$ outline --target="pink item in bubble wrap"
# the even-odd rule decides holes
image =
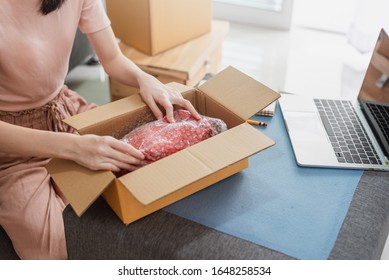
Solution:
[[[227,129],[226,124],[220,119],[213,118],[202,116],[200,120],[196,120],[187,110],[175,110],[174,115],[175,123],[169,123],[166,118],[166,117],[161,120],[157,120],[143,125],[135,129],[122,138],[121,140],[133,146],[145,155],[145,160],[150,163],[158,160],[175,153],[197,143],[224,131]],[[126,171],[122,171],[116,176],[121,176],[127,173]]]

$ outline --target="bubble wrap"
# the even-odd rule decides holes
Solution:
[[[166,118],[147,123],[135,129],[123,137],[121,140],[126,143],[130,144],[140,151],[145,155],[146,162],[150,163],[158,160],[175,153],[197,143],[222,132],[227,129],[226,124],[220,119],[202,116],[200,120],[196,120],[190,113],[189,111],[183,110],[176,110],[174,113],[175,123],[169,123]],[[122,170],[119,175],[125,175]]]

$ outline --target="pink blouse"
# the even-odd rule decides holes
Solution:
[[[83,33],[93,33],[108,27],[110,23],[100,0],[66,0],[60,9],[45,16],[39,12],[40,0],[17,1],[11,0],[0,0],[0,111],[17,111],[39,107],[47,103],[56,96],[63,85],[68,71],[68,63],[77,28],[78,26]]]

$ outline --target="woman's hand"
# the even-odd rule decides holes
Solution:
[[[150,108],[153,113],[157,119],[161,119],[164,116],[158,106],[158,104],[162,106],[165,110],[167,119],[170,122],[174,122],[173,111],[173,105],[178,105],[189,111],[196,119],[200,119],[200,116],[191,103],[187,100],[183,98],[181,94],[177,89],[167,86],[163,84],[153,76],[146,74],[138,81],[140,89],[140,93],[144,101]]]
[[[158,105],[162,106],[165,110],[168,121],[174,122],[173,113],[173,105],[178,105],[187,110],[196,118],[200,120],[200,116],[191,103],[183,98],[180,92],[163,84],[156,78],[140,69],[135,63],[123,55],[118,45],[114,34],[111,27],[108,27],[99,31],[87,35],[104,69],[109,76],[119,82],[131,86],[136,87],[140,89],[140,93],[144,101],[150,108],[157,119],[161,119],[163,115]]]
[[[20,155],[32,157],[51,158],[60,158],[72,160],[92,170],[105,170],[118,171],[121,169],[125,169],[132,171],[137,169],[145,164],[143,154],[132,146],[110,136],[84,135],[80,136],[75,134],[47,131],[27,128],[0,121],[0,152]]]
[[[80,136],[77,135],[75,139],[73,152],[71,159],[80,164],[92,170],[109,170],[117,172],[122,169],[133,171],[146,164],[143,162],[144,156],[141,152],[132,146],[114,138],[109,136],[86,135]]]

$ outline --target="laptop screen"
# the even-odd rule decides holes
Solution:
[[[358,100],[362,101],[366,101],[383,103],[389,105],[389,38],[386,32],[382,29],[373,52],[372,57],[367,70],[358,96]]]

